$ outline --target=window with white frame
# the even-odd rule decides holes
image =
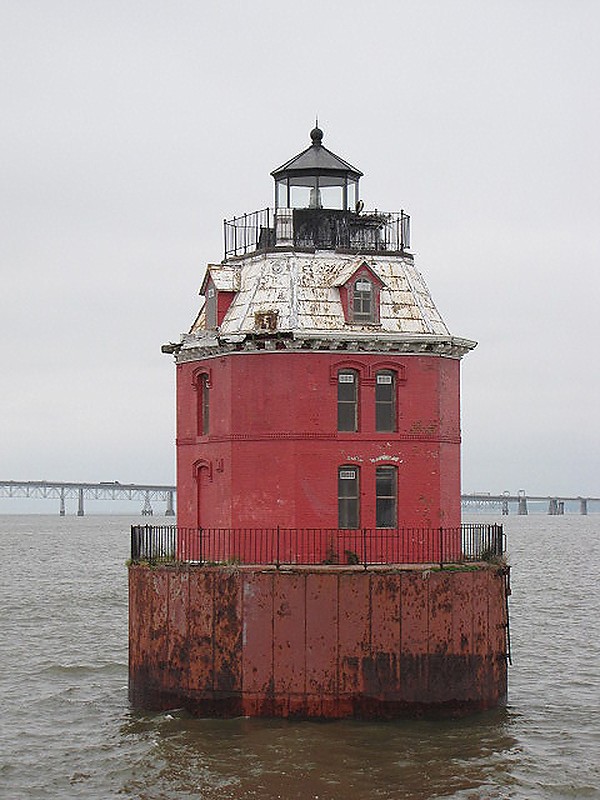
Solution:
[[[376,423],[375,427],[377,432],[392,432],[397,429],[396,414],[396,373],[390,370],[383,370],[376,373],[375,394],[375,411]]]
[[[357,529],[360,525],[360,477],[359,468],[354,466],[343,466],[338,469],[338,528],[343,529]]]
[[[337,431],[354,432],[358,430],[358,374],[356,370],[341,370],[338,374],[338,391],[337,395],[338,417]]]

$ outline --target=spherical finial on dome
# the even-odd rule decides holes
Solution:
[[[323,137],[323,132],[318,126],[318,120],[315,127],[310,133],[311,138],[313,146],[321,146]]]

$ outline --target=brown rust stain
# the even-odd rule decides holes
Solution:
[[[130,698],[135,707],[158,709],[179,706],[197,714],[212,716],[238,715],[325,718],[359,717],[372,718],[429,715],[458,715],[498,705],[506,696],[504,576],[501,569],[451,573],[405,570],[397,573],[353,572],[338,569],[265,574],[258,571],[200,567],[187,570],[130,568]]]

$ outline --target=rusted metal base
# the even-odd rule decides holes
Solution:
[[[460,716],[499,705],[505,701],[507,685],[505,568],[488,566],[455,571],[430,568],[360,570],[356,568],[327,567],[281,570],[252,567],[150,567],[130,566],[130,700],[135,707],[152,710],[182,707],[197,715],[227,717],[239,715],[310,718],[389,718],[423,716]]]

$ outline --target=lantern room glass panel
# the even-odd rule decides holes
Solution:
[[[350,210],[354,210],[358,201],[358,181],[349,180],[347,184],[347,190],[346,209]]]
[[[279,208],[288,208],[288,183],[287,178],[276,182],[276,206]]]

